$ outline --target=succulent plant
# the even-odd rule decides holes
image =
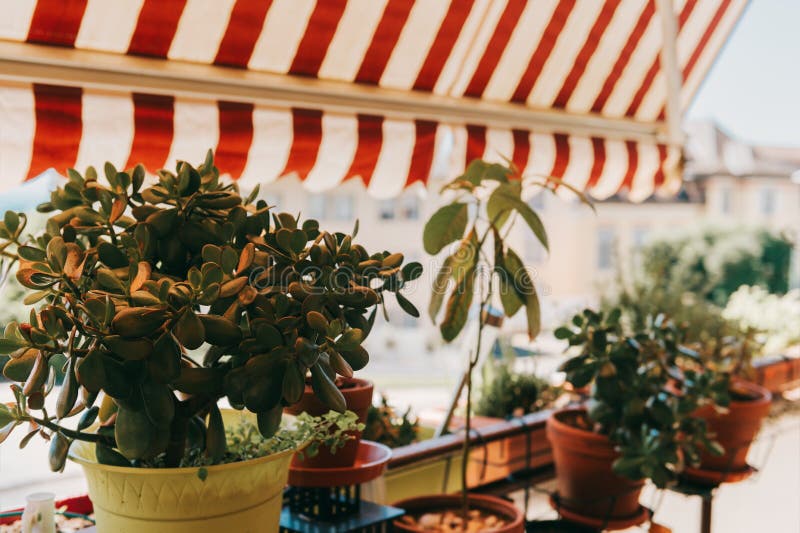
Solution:
[[[673,482],[685,464],[698,465],[700,460],[699,450],[704,448],[713,453],[722,453],[720,446],[709,438],[704,420],[693,416],[698,407],[709,404],[724,406],[730,402],[728,374],[711,371],[704,367],[701,355],[683,345],[684,331],[663,315],[651,318],[643,329],[632,332],[625,331],[620,320],[621,312],[618,308],[605,313],[587,309],[574,316],[570,324],[557,329],[554,334],[578,352],[561,366],[568,381],[579,388],[592,384],[588,407],[588,428],[608,436],[620,453],[612,467],[617,474],[633,479],[651,479],[655,485],[662,488]]]
[[[358,224],[351,235],[324,232],[315,220],[300,221],[292,214],[275,212],[254,192],[243,200],[235,184],[222,182],[210,152],[198,168],[180,161],[175,172],[160,170],[157,184],[146,186],[143,166],[123,172],[106,162],[104,184],[92,166],[82,175],[70,168],[68,179],[39,210],[53,213],[43,234],[24,238],[25,215],[8,212],[0,229],[0,253],[6,262],[18,262],[16,277],[30,292],[24,302],[40,306],[31,311],[29,323],[9,323],[0,342],[0,353],[11,355],[2,373],[14,382],[15,404],[0,407],[0,443],[15,427],[28,422],[30,439],[36,432],[51,440],[50,462],[54,470],[62,469],[72,439],[96,442],[99,461],[125,465],[163,455],[163,464],[177,466],[187,450],[201,448],[213,459],[225,454],[225,433],[217,402],[225,396],[233,407],[256,412],[260,433],[271,436],[279,426],[283,408],[300,400],[308,373],[315,393],[335,411],[345,411],[344,398],[334,383],[337,374],[348,376],[366,365],[370,357],[362,345],[388,292],[394,294],[406,312],[417,315],[415,307],[397,291],[422,274],[420,263],[403,264],[402,254],[385,252],[371,254],[354,241]],[[45,397],[59,389],[55,413],[45,409]],[[64,369],[63,385],[55,387],[56,370]],[[86,430],[97,422],[100,430]]]

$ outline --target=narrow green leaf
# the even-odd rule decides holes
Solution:
[[[453,256],[449,256],[445,261],[437,273],[433,284],[431,298],[430,297],[428,312],[434,324],[436,323],[436,318],[441,308],[452,271]]]
[[[541,327],[541,317],[540,304],[534,283],[527,271],[518,255],[513,250],[508,249],[505,256],[505,266],[512,284],[512,289],[516,291],[526,308],[527,322],[529,338],[532,340],[539,334]]]
[[[446,342],[450,342],[456,338],[463,328],[467,321],[469,310],[473,296],[476,270],[473,266],[466,274],[460,283],[455,286],[448,301],[444,320],[440,326],[440,330],[443,338]]]
[[[462,237],[466,228],[468,217],[468,205],[465,203],[455,202],[439,209],[429,220],[426,224],[423,235],[423,242],[426,252],[432,255],[439,253],[444,247]]]
[[[513,184],[502,184],[493,192],[487,205],[487,213],[491,220],[495,220],[495,216],[502,218],[501,214],[512,208],[523,218],[531,230],[544,247],[549,250],[549,244],[547,234],[542,221],[533,209],[521,199],[519,189]],[[499,227],[500,223],[495,225]]]

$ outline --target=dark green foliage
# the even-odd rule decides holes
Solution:
[[[475,414],[482,416],[501,418],[508,418],[538,411],[547,407],[557,398],[560,392],[557,388],[552,386],[544,379],[532,373],[523,373],[514,371],[512,361],[505,359],[499,361],[491,360],[487,361],[482,368],[483,372],[483,380],[479,393],[479,399],[475,407]]]
[[[12,426],[33,420],[50,435],[60,435],[51,465],[61,467],[63,452],[74,438],[104,444],[101,454],[119,462],[115,449],[131,461],[160,459],[167,466],[178,464],[187,452],[201,450],[214,462],[225,455],[224,428],[215,404],[224,396],[234,408],[256,412],[261,430],[268,434],[277,430],[283,406],[296,402],[309,370],[320,398],[341,412],[345,403],[333,382],[337,374],[348,376],[368,363],[368,354],[362,345],[387,292],[396,293],[406,310],[415,315],[413,305],[398,294],[407,281],[420,276],[420,264],[403,265],[403,255],[384,252],[370,254],[349,235],[322,231],[315,220],[300,221],[289,213],[273,213],[263,200],[242,199],[235,184],[221,182],[210,151],[198,168],[181,161],[174,172],[161,170],[156,185],[146,186],[143,166],[122,173],[107,163],[105,185],[91,166],[83,176],[70,168],[69,179],[40,210],[52,213],[45,233],[24,239],[25,217],[9,212],[0,226],[0,250],[18,265],[16,277],[31,294],[26,303],[43,302],[26,323],[10,322],[0,340],[0,353],[11,355],[2,372],[19,384]],[[114,403],[115,418],[99,413],[105,431],[95,434],[67,429],[60,421],[90,410],[101,392]],[[57,368],[65,372],[55,414],[41,409]],[[190,350],[202,350],[191,358]]]
[[[789,288],[789,273],[793,242],[783,234],[761,229],[701,227],[688,233],[653,242],[642,250],[642,268],[646,280],[655,287],[663,288],[680,285],[685,292],[694,293],[717,305],[724,306],[731,294],[742,285],[760,285],[775,293],[785,293]]]
[[[710,403],[723,406],[729,403],[727,374],[710,372],[704,368],[698,354],[684,347],[682,330],[660,315],[644,329],[627,335],[622,329],[619,310],[598,313],[588,309],[574,317],[572,323],[556,330],[555,335],[577,348],[578,354],[561,365],[568,381],[576,387],[591,385],[588,415],[596,430],[609,437],[621,454],[614,464],[614,472],[632,479],[650,478],[660,488],[674,481],[684,463],[695,465],[699,462],[698,447],[703,446],[712,450],[720,448],[706,436],[704,421],[690,416],[699,406]]]
[[[400,415],[388,402],[387,397],[381,396],[381,406],[370,405],[367,416],[367,420],[363,434],[364,439],[381,443],[393,448],[407,445],[417,441],[420,427],[417,420],[410,413],[410,408]]]

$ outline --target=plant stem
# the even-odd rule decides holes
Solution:
[[[467,391],[465,419],[465,434],[462,446],[461,483],[462,525],[465,531],[467,527],[469,507],[467,476],[470,446],[471,420],[472,382],[472,377],[473,371],[479,360],[481,351],[483,331],[486,324],[484,316],[484,312],[491,302],[492,292],[492,278],[490,277],[487,290],[481,300],[479,311],[479,322],[475,352],[470,355],[466,378],[466,387]]]
[[[82,440],[87,442],[100,443],[114,447],[116,445],[114,439],[93,433],[86,433],[66,428],[52,422],[48,419],[42,419],[29,415],[21,419],[23,420],[33,422],[39,425],[60,433],[66,437],[76,440]]]

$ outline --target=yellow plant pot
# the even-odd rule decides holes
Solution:
[[[93,503],[98,533],[197,533],[203,531],[227,531],[241,533],[269,533],[278,531],[282,500],[282,492],[287,480],[289,467],[294,449],[247,461],[205,467],[206,475],[204,481],[199,475],[199,467],[152,469],[110,466],[97,463],[93,444],[76,440],[71,447],[70,458],[82,466],[88,483],[89,496]]]

